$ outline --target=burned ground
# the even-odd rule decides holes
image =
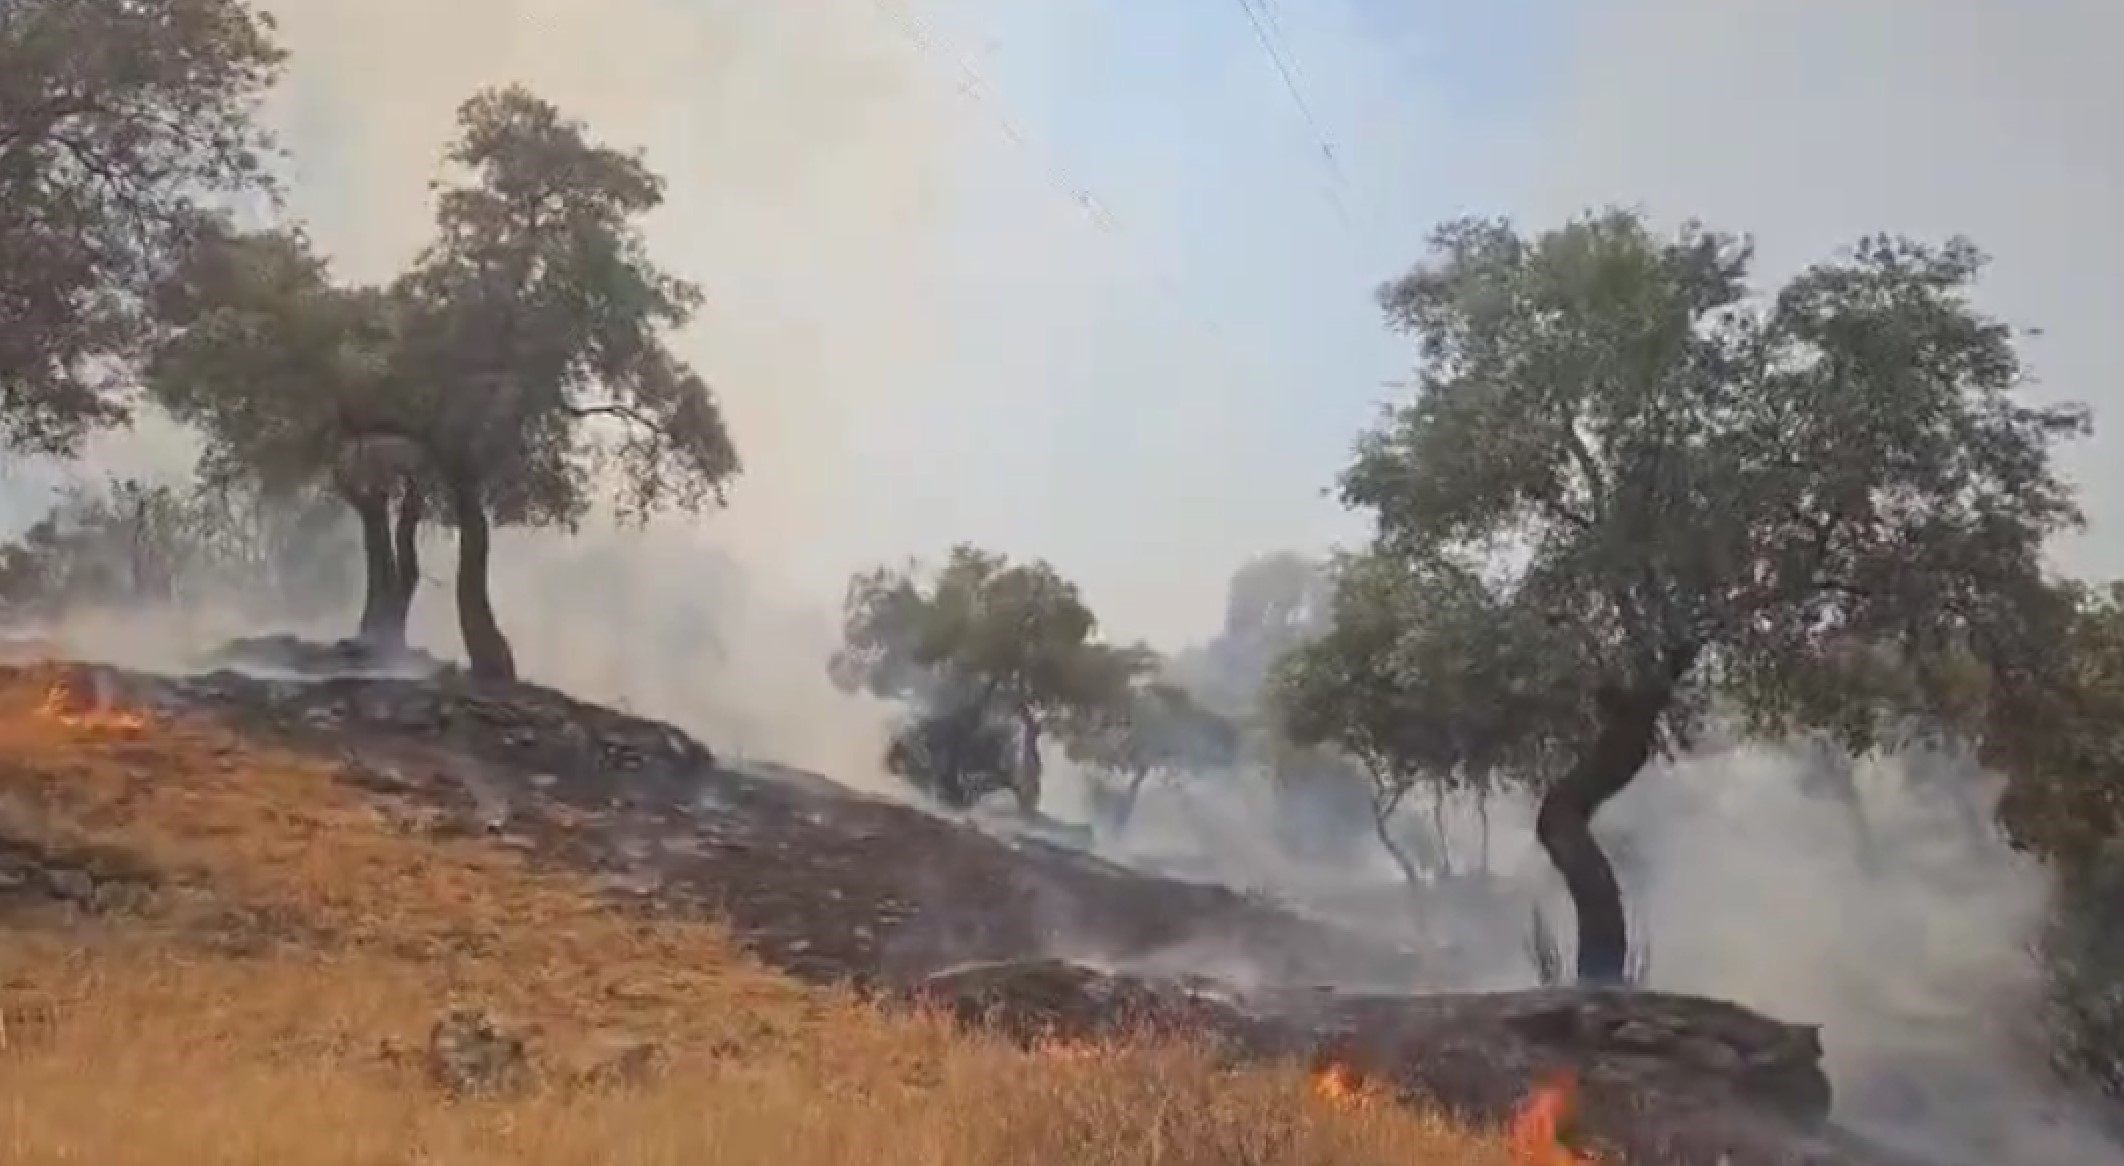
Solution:
[[[157,718],[215,723],[325,761],[333,779],[405,833],[514,852],[534,866],[594,875],[615,912],[721,920],[767,964],[805,980],[851,984],[874,995],[936,1003],[965,1020],[1036,1039],[1106,1039],[1159,1030],[1213,1039],[1231,1058],[1297,1059],[1387,1083],[1398,1094],[1485,1124],[1510,1118],[1539,1079],[1568,1069],[1586,1090],[1585,1136],[1628,1162],[1749,1166],[1885,1161],[1824,1125],[1830,1099],[1815,1033],[1712,1001],[1638,993],[1545,992],[1442,996],[1395,995],[1419,978],[1428,953],[1397,950],[1226,889],[1150,878],[1041,841],[1010,840],[792,771],[738,771],[680,731],[528,685],[490,688],[446,669],[425,677],[255,675],[228,669],[182,678],[72,665],[1,675],[0,684],[48,686],[76,710],[147,710]],[[27,853],[0,851],[13,886],[81,907],[154,877],[116,855]],[[1215,981],[1181,973],[1215,969]]]

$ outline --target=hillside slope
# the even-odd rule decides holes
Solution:
[[[181,707],[176,688],[120,692],[141,679],[69,666],[0,670],[0,1157],[17,1166],[263,1163],[290,1166],[805,1163],[1280,1163],[1349,1166],[1510,1162],[1502,1144],[1398,1106],[1338,1103],[1296,1066],[1229,1069],[1205,1048],[1167,1042],[1017,1046],[766,969],[713,919],[616,908],[614,879],[553,858],[589,815],[561,801],[486,821],[484,805],[406,796],[416,756],[350,758],[316,746],[349,730],[322,714],[272,728]],[[452,1066],[476,1078],[496,1061],[498,1098],[450,1101]]]

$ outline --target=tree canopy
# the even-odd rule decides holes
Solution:
[[[2000,820],[2014,844],[2048,858],[2067,879],[2116,878],[2124,869],[2124,719],[2124,582],[2101,588],[2077,585],[2061,588],[2053,614],[2063,625],[2030,693],[1993,703],[1995,715],[1984,743],[1983,760],[2012,776],[2000,806]]]
[[[1275,661],[1325,629],[1331,592],[1330,582],[1323,563],[1285,550],[1259,556],[1241,564],[1228,582],[1225,615],[1215,637],[1176,654],[1172,669],[1198,697],[1227,715],[1238,715],[1256,708]]]
[[[282,59],[268,19],[240,0],[11,0],[0,8],[0,442],[24,452],[71,454],[89,430],[124,419],[121,369],[147,330],[146,296],[177,248],[221,197],[270,191],[265,165],[270,142],[253,117],[257,104],[278,75]]]
[[[931,743],[920,751],[936,769],[931,784],[948,804],[968,805],[987,791],[969,780],[975,755],[995,752],[993,718],[1006,717],[1014,726],[1019,754],[1007,771],[1022,808],[1032,812],[1039,804],[1041,768],[1038,746],[1042,733],[1068,734],[1111,717],[1157,659],[1147,648],[1110,646],[1096,639],[1097,619],[1073,585],[1046,562],[1013,563],[1005,556],[962,543],[930,579],[915,565],[869,571],[851,579],[844,605],[843,645],[829,662],[829,673],[839,687],[905,703],[916,711],[914,740]],[[909,757],[911,741],[901,741],[895,756]]]
[[[1974,661],[1995,672],[2024,668],[2036,648],[2031,621],[2047,589],[2040,558],[2047,537],[2079,517],[2051,462],[2052,445],[2086,427],[2083,409],[2029,403],[2012,331],[1975,308],[1968,294],[1985,261],[1972,245],[1870,237],[1765,297],[1748,285],[1753,252],[1744,240],[1691,225],[1661,236],[1636,214],[1608,211],[1529,238],[1504,221],[1453,221],[1434,234],[1430,259],[1379,293],[1389,322],[1418,340],[1416,393],[1361,438],[1340,494],[1375,520],[1374,542],[1342,570],[1333,631],[1290,663],[1282,696],[1301,735],[1334,741],[1390,771],[1458,781],[1498,773],[1543,791],[1536,829],[1578,909],[1580,977],[1611,982],[1622,975],[1628,944],[1615,874],[1587,827],[1593,814],[1665,746],[1685,740],[1715,703],[1764,736],[1829,728],[1854,747],[1969,715],[1952,682]]]
[[[663,183],[637,155],[592,143],[584,126],[524,89],[512,87],[477,93],[459,109],[459,133],[446,155],[454,174],[440,189],[436,238],[392,291],[401,309],[391,391],[352,404],[341,419],[349,434],[403,438],[417,447],[439,483],[458,533],[457,604],[473,672],[495,678],[514,677],[515,662],[487,592],[493,523],[576,526],[601,490],[615,501],[620,518],[635,521],[668,506],[691,512],[720,503],[740,464],[716,399],[704,380],[669,348],[667,334],[688,322],[701,301],[698,288],[665,272],[650,259],[639,221],[663,201]]]
[[[159,333],[144,378],[152,399],[202,437],[200,477],[217,486],[246,483],[271,495],[325,487],[352,508],[360,522],[365,562],[361,635],[375,649],[400,650],[419,578],[418,539],[434,477],[418,447],[401,436],[353,432],[344,418],[398,392],[395,379],[404,375],[399,343],[406,304],[382,290],[339,286],[299,231],[240,232],[219,226],[199,231],[156,292]]]
[[[1238,724],[1199,704],[1186,688],[1145,671],[1114,697],[1071,718],[1064,740],[1066,755],[1120,785],[1094,784],[1092,796],[1111,828],[1125,831],[1144,785],[1159,775],[1199,774],[1233,767],[1240,760],[1241,732]]]

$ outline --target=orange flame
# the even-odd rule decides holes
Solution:
[[[150,727],[150,720],[142,713],[104,705],[93,693],[83,694],[65,680],[59,680],[48,687],[38,710],[39,715],[76,730],[132,734],[142,732]]]
[[[1589,1166],[1589,1161],[1562,1144],[1561,1133],[1574,1119],[1578,1097],[1578,1084],[1575,1075],[1564,1072],[1538,1085],[1514,1117],[1509,1130],[1509,1144],[1515,1160],[1522,1166]]]
[[[1362,1075],[1353,1067],[1345,1063],[1331,1062],[1315,1070],[1312,1076],[1312,1087],[1316,1096],[1336,1108],[1350,1110],[1363,1107],[1370,1099],[1368,1085]]]
[[[1064,1061],[1079,1062],[1095,1060],[1105,1055],[1106,1049],[1093,1041],[1059,1038],[1042,1039],[1034,1045],[1033,1051],[1041,1057]]]

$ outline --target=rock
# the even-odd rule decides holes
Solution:
[[[428,1042],[426,1064],[431,1081],[454,1098],[488,1098],[515,1095],[529,1088],[534,1076],[526,1040],[480,1008],[457,1008],[445,1014],[432,1026]]]
[[[93,906],[96,900],[97,883],[89,874],[79,869],[60,868],[47,870],[45,876],[51,894],[56,898],[84,907]]]
[[[65,849],[0,835],[0,908],[60,905],[78,911],[98,914],[139,909],[151,900],[161,884],[157,874],[121,852]]]
[[[1248,993],[1202,981],[1158,981],[1116,975],[1050,960],[972,965],[931,976],[908,992],[912,999],[944,1008],[963,1023],[988,1025],[1029,1046],[1045,1039],[1088,1039],[1168,1030],[1208,1035],[1233,1054],[1255,1059],[1292,1058],[1394,1085],[1401,1095],[1486,1125],[1508,1122],[1537,1082],[1569,1069],[1582,1084],[1584,1133],[1633,1166],[1881,1166],[1890,1159],[1825,1126],[1830,1097],[1814,1029],[1782,1023],[1719,1001],[1654,993],[1563,990],[1398,997],[1320,991]]]

